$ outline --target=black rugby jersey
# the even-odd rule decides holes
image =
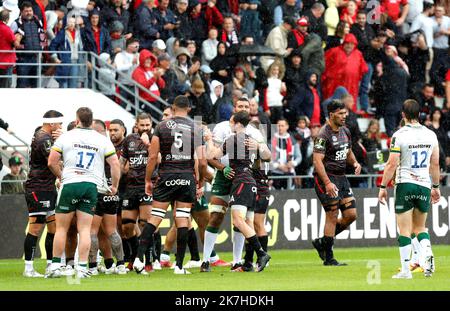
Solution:
[[[134,133],[127,136],[123,142],[122,151],[120,156],[128,161],[129,165],[129,169],[126,178],[126,182],[127,188],[136,188],[145,186],[145,182],[146,168],[148,161],[148,147],[144,143],[141,138],[139,134]]]
[[[231,135],[224,143],[222,146],[222,150],[224,155],[228,154],[230,167],[234,170],[235,176],[233,182],[250,182],[254,183],[255,181],[252,174],[253,174],[252,167],[257,157],[256,151],[251,151],[248,146],[245,145],[245,140],[251,138],[246,134],[240,133],[235,135]]]

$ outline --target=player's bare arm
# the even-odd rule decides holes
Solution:
[[[129,164],[127,159],[123,157],[120,157],[120,167],[121,173],[125,175],[126,174],[128,173],[129,168]]]
[[[332,197],[336,197],[337,195],[337,189],[336,185],[331,182],[327,174],[326,173],[325,168],[323,164],[323,161],[325,157],[325,154],[314,152],[313,155],[313,164],[318,175],[320,179],[324,184],[326,188],[326,193]]]
[[[348,152],[347,157],[347,164],[348,164],[355,168],[355,175],[359,175],[361,172],[362,167],[361,166],[356,159],[356,158],[351,148]]]
[[[62,171],[60,163],[61,158],[61,154],[58,152],[54,150],[51,150],[48,160],[48,166],[49,168],[55,176],[59,179],[61,178]]]
[[[394,176],[397,167],[399,163],[400,157],[400,153],[397,153],[391,152],[389,156],[388,160],[385,166],[384,171],[378,198],[380,203],[382,204],[386,204],[387,200],[387,194],[386,185],[391,181]]]
[[[149,147],[149,157],[146,170],[145,185],[145,190],[146,194],[150,195],[152,192],[152,185],[151,178],[158,162],[158,156],[160,152],[160,144],[159,137],[153,135],[151,143]]]
[[[116,154],[113,155],[106,158],[106,162],[110,165],[111,175],[112,184],[111,189],[111,195],[115,195],[117,192],[120,178],[121,174],[120,163],[118,158]]]
[[[440,178],[439,157],[439,147],[437,144],[433,149],[430,159],[430,173],[432,181],[431,199],[433,204],[439,202],[440,198],[440,194],[439,183]]]

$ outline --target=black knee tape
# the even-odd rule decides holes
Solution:
[[[339,205],[339,210],[340,208],[341,212],[347,210],[347,209],[356,208],[356,201],[354,200],[351,201],[341,205]]]
[[[125,218],[123,218],[122,221],[122,225],[128,224],[133,223],[131,224],[136,224],[136,220]]]
[[[44,215],[35,215],[37,216],[33,216],[37,219],[32,223],[29,224],[45,224],[46,222],[46,216]]]
[[[240,232],[240,231],[237,227],[233,226],[233,231],[236,232]]]
[[[323,207],[325,211],[326,212],[330,212],[334,211],[338,209],[338,204],[336,203],[337,204],[332,204],[324,206]]]

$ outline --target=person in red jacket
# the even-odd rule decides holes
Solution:
[[[355,102],[357,102],[359,88],[359,84],[364,74],[369,70],[361,52],[356,47],[358,43],[356,37],[352,34],[347,34],[344,38],[343,45],[329,49],[325,54],[325,70],[322,77],[322,90],[323,98],[327,98],[332,96],[335,89],[339,86],[344,86],[353,97]],[[356,111],[356,106],[355,104],[352,111]]]
[[[0,52],[0,63],[11,63],[7,64],[0,65],[0,76],[13,74],[11,70],[13,65],[16,61],[16,55],[14,51],[13,52],[15,38],[14,34],[7,24],[10,16],[9,11],[5,10],[0,12],[0,50],[6,50],[11,52]],[[0,77],[0,88],[10,88],[10,78],[6,77]]]
[[[157,64],[157,59],[150,51],[143,49],[140,53],[139,62],[139,66],[133,71],[132,75],[132,79],[141,85],[146,89],[150,91],[151,94],[140,89],[139,90],[139,94],[140,98],[149,103],[141,104],[141,109],[149,113],[154,117],[158,119],[160,118],[160,115],[153,109],[150,107],[161,109],[161,106],[158,101],[157,98],[151,95],[152,94],[158,97],[160,96],[160,89],[163,89],[165,86],[165,82],[162,77],[164,73],[163,69],[156,66]]]

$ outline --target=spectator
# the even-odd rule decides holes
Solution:
[[[296,21],[296,28],[289,32],[288,37],[288,48],[297,49],[301,50],[300,49],[304,46],[306,38],[308,35],[308,26],[310,25],[307,18],[303,17]]]
[[[400,26],[401,28],[405,21],[408,14],[409,8],[408,0],[381,0],[381,12],[383,12],[387,13],[388,17],[394,22],[396,27],[395,32],[399,32],[399,28]]]
[[[114,101],[115,100],[114,96],[116,91],[115,86],[115,82],[116,80],[115,75],[115,71],[106,65],[111,65],[111,59],[109,53],[102,53],[99,57],[100,61],[99,62],[99,81],[98,85],[99,91],[109,98]]]
[[[268,81],[268,85],[265,96],[264,110],[271,119],[271,121],[274,125],[279,120],[283,118],[283,99],[286,92],[286,85],[282,80],[285,72],[284,66],[281,62],[275,61],[269,68],[267,72]]]
[[[434,35],[433,52],[434,56],[433,63],[431,70],[430,82],[434,83],[436,94],[439,96],[445,96],[445,75],[449,67],[450,69],[450,61],[448,52],[449,48],[450,22],[450,17],[444,15],[445,11],[444,6],[440,5],[436,5],[434,11],[435,15],[433,18],[433,31]]]
[[[124,6],[124,2],[121,0],[104,0],[109,2],[109,4],[104,6],[101,11],[101,21],[104,27],[106,27],[111,33],[112,27],[115,21],[120,21],[124,28],[125,39],[128,39],[132,37],[134,31],[132,25],[132,21],[131,16],[128,10]]]
[[[337,25],[340,20],[339,13],[337,6],[338,0],[329,0],[327,1],[328,7],[325,11],[324,17],[324,21],[327,27],[327,36],[332,36],[335,34]]]
[[[373,68],[371,53],[372,48],[378,48],[377,43],[372,43],[372,41],[375,37],[375,34],[372,28],[367,22],[367,17],[365,11],[359,11],[357,15],[356,23],[352,25],[350,32],[354,34],[357,39],[358,43],[357,49],[361,51],[368,67],[368,70],[361,81],[359,89],[359,103],[361,110],[368,111],[369,105],[369,99],[370,81],[372,80]]]
[[[209,65],[212,60],[217,56],[217,46],[219,42],[217,39],[218,35],[218,32],[216,28],[211,28],[208,32],[208,39],[204,40],[202,44],[202,64],[207,65]]]
[[[300,146],[300,151],[302,156],[302,160],[299,166],[296,167],[296,175],[308,175],[312,176],[313,170],[313,149],[315,138],[317,137],[321,127],[320,123],[313,124],[309,122],[308,118],[303,116],[299,118],[294,136]],[[296,182],[303,188],[310,188],[314,187],[314,182],[312,178],[304,178]],[[310,126],[310,128],[306,127]]]
[[[275,26],[279,26],[284,22],[286,17],[290,17],[294,20],[298,20],[300,17],[299,10],[296,4],[296,0],[286,0],[283,4],[281,1],[279,5],[275,7],[273,14],[274,14],[274,22]],[[296,26],[291,26],[294,27]]]
[[[10,51],[8,52],[0,52],[0,63],[10,63],[8,64],[0,64],[0,76],[6,75],[11,76],[12,74],[12,70],[16,60],[16,55],[14,51],[13,52],[14,46],[15,38],[14,34],[11,29],[7,26],[10,15],[9,10],[4,10],[0,12],[0,50]],[[0,77],[0,88],[9,88],[11,85],[11,77]]]
[[[291,129],[295,128],[297,120],[301,116],[305,116],[314,124],[320,123],[321,117],[321,109],[320,105],[321,101],[321,97],[320,92],[317,87],[318,76],[315,72],[311,71],[306,74],[306,80],[293,97],[288,103],[289,110],[289,114],[285,113],[285,114],[290,116],[290,122]]]
[[[223,22],[223,16],[219,9],[217,8],[216,4],[217,0],[208,0],[207,2],[207,6],[205,10],[205,18],[207,23],[208,31],[209,31],[214,28],[218,29],[222,26]]]
[[[450,155],[449,138],[445,129],[442,125],[443,119],[443,114],[441,109],[437,108],[433,108],[430,113],[429,117],[429,121],[427,122],[427,126],[436,134],[439,144],[439,150],[440,154],[439,155],[440,165],[441,169],[446,167],[446,160]]]
[[[173,38],[169,38],[166,42],[166,46],[167,48],[166,50],[169,55],[171,58],[171,62],[175,62],[176,60],[176,53],[178,49],[180,46],[180,41],[178,38],[172,37]]]
[[[271,48],[275,53],[277,57],[282,58],[289,56],[293,49],[294,48],[288,47],[288,35],[292,29],[296,26],[295,20],[289,17],[286,17],[282,24],[272,29],[265,41],[265,45]],[[274,58],[266,57],[261,57],[261,64],[264,70],[270,66],[269,62]]]
[[[259,0],[240,0],[240,14],[241,18],[240,31],[242,37],[249,36],[253,36],[256,42],[261,42],[261,27],[260,14],[258,9],[261,4]]]
[[[190,25],[191,23],[192,31],[190,38],[197,46],[201,46],[202,42],[207,38],[208,34],[208,26],[206,21],[204,12],[202,12],[202,4],[197,0],[191,0]]]
[[[356,21],[358,10],[358,8],[356,2],[353,0],[351,0],[347,2],[347,6],[343,9],[341,14],[340,19],[348,23],[350,26],[354,24]]]
[[[191,110],[189,114],[193,119],[196,115],[202,117],[202,121],[206,122],[208,124],[211,120],[210,114],[212,109],[212,105],[210,97],[205,91],[204,85],[201,79],[195,79],[192,84],[189,99]]]
[[[323,121],[321,118],[321,124],[322,124],[326,121],[324,120],[328,120],[328,112],[327,107],[330,101],[331,102],[333,100],[340,100],[345,96],[349,93],[348,92],[345,87],[339,86],[338,86],[331,97],[325,99],[321,104],[321,109],[323,113]]]
[[[342,21],[339,21],[336,27],[336,30],[333,36],[329,36],[327,37],[325,51],[335,47],[341,46],[343,42],[346,35],[350,33],[350,25],[345,21],[340,20]]]
[[[269,118],[260,108],[259,110],[259,105],[256,99],[255,98],[251,98],[249,102],[250,110],[250,114],[251,120],[257,120],[260,124],[261,125],[265,126],[265,132],[267,135],[267,137],[271,137],[271,123]]]
[[[429,50],[426,44],[425,38],[422,33],[418,33],[411,35],[407,36],[399,42],[398,52],[402,57],[407,65],[409,69],[410,77],[408,89],[408,93],[412,95],[426,83],[426,67],[429,60]]]
[[[164,54],[166,49],[166,45],[163,40],[159,39],[156,39],[152,44],[152,53],[157,57],[162,54]]]
[[[242,91],[238,90],[232,90],[231,93],[231,97],[225,94],[227,94],[228,93],[224,92],[225,96],[224,96],[219,99],[218,99],[213,108],[213,112],[212,115],[216,116],[216,118],[215,123],[219,123],[223,121],[227,121],[230,119],[233,112],[234,106],[241,97],[243,96]]]
[[[434,40],[433,31],[433,21],[431,17],[434,11],[434,7],[433,3],[428,2],[424,1],[422,14],[418,15],[414,20],[411,26],[410,31],[411,32],[418,30],[422,30],[425,36],[426,42],[429,49],[433,47]]]
[[[20,173],[22,162],[19,157],[15,156],[10,158],[9,161],[10,173],[5,175],[1,181],[9,181],[11,182],[6,182],[2,184],[1,193],[2,195],[9,194],[17,194],[24,193],[24,182],[13,182],[16,181],[26,181],[26,176]]]
[[[146,101],[153,107],[160,109],[161,107],[154,95],[155,96],[160,96],[160,89],[163,89],[165,86],[165,81],[162,79],[163,71],[162,69],[157,67],[157,60],[155,56],[148,50],[144,49],[145,50],[141,50],[139,58],[139,65],[133,72],[132,77],[134,81],[142,86],[150,92],[153,96],[142,90],[139,89],[139,96],[145,101]],[[141,108],[145,111],[150,113],[154,118],[160,118],[159,114],[156,113],[155,110],[149,107],[145,104],[141,104]]]
[[[189,14],[187,10],[188,8],[188,0],[178,0],[176,4],[176,9],[174,12],[178,26],[174,31],[174,35],[178,38],[187,40],[191,38],[192,31],[192,27]]]
[[[225,85],[232,81],[232,62],[228,56],[227,50],[227,46],[225,42],[219,42],[217,46],[217,55],[210,63],[210,68],[215,72],[211,74],[211,78],[219,81]]]
[[[366,150],[366,152],[372,152],[383,149],[382,148],[381,141],[381,137],[380,126],[379,121],[376,119],[371,119],[368,125],[368,127],[362,138],[362,144]]]
[[[187,49],[191,58],[193,59],[194,56],[196,56],[197,48],[196,44],[194,40],[187,40],[185,43]]]
[[[124,86],[120,88],[120,95],[131,103],[135,102],[134,101],[134,86],[131,78],[132,74],[135,69],[139,64],[139,44],[138,40],[134,38],[127,39],[126,50],[125,50],[117,54],[114,61],[116,68],[121,74],[118,75],[118,81]],[[131,106],[128,106],[125,102],[121,102],[121,106],[129,111],[131,110]]]
[[[207,93],[210,93],[211,89],[211,81],[212,83],[211,75],[213,72],[213,70],[207,65],[202,65],[200,68],[200,76],[205,85],[205,87],[207,91]]]
[[[406,34],[410,32],[410,28],[415,18],[423,12],[423,6],[424,0],[408,0],[408,2],[409,6],[407,15],[405,21],[402,26],[402,30],[403,34]]]
[[[229,48],[233,48],[239,45],[239,36],[235,28],[235,26],[233,18],[229,16],[225,16],[227,17],[224,17],[224,21],[222,26],[222,30],[219,34],[219,40],[226,43],[228,49]]]
[[[15,20],[19,18],[20,14],[20,10],[18,6],[18,0],[3,0],[3,4],[0,8],[0,12],[6,11],[9,12],[9,19],[5,24],[10,27]]]
[[[385,50],[385,54],[383,57],[382,68],[382,76],[381,80],[383,85],[383,92],[381,98],[383,99],[384,115],[384,120],[386,129],[386,133],[390,138],[399,124],[401,116],[400,115],[403,103],[407,98],[407,82],[409,77],[407,65],[403,61],[398,55],[396,48],[393,46],[388,46]]]
[[[169,0],[158,0],[158,7],[154,9],[154,14],[158,24],[161,28],[160,33],[160,38],[165,41],[174,36],[174,30],[179,27],[175,15],[172,10],[169,9]]]
[[[34,14],[32,4],[27,1],[22,3],[20,16],[11,26],[12,31],[15,33],[15,44],[16,50],[31,51],[40,51],[47,45],[46,41],[45,30],[42,23]],[[38,73],[37,71],[38,55],[33,53],[18,53],[17,68],[17,88],[25,88],[36,87],[37,83],[37,77]],[[36,76],[36,78],[22,78],[22,76]],[[34,65],[18,65],[22,63],[32,64]]]
[[[51,51],[64,52],[71,52],[69,53],[53,53],[52,58],[57,64],[72,64],[69,66],[60,65],[56,69],[56,79],[58,82],[60,88],[77,88],[80,75],[79,73],[81,64],[80,60],[81,56],[79,52],[83,52],[83,46],[80,31],[75,24],[75,18],[71,17],[67,19],[67,24],[64,31],[59,32],[55,38],[51,43],[50,48]]]
[[[418,91],[413,95],[413,99],[415,99],[419,104],[422,113],[427,114],[425,115],[430,115],[431,111],[435,108],[434,93],[434,86],[431,84],[425,84],[422,89]]]
[[[139,40],[141,49],[151,50],[153,41],[160,38],[160,34],[158,30],[156,17],[153,11],[155,0],[143,0],[142,4],[139,7],[135,15],[135,27],[134,31],[136,35]]]
[[[85,26],[81,32],[81,36],[83,45],[85,51],[92,52],[97,55],[104,53],[111,54],[111,42],[110,35],[108,29],[100,24],[100,12],[96,9],[90,12],[90,23],[86,26]],[[109,24],[108,27],[112,27]]]
[[[450,69],[448,69],[445,78],[445,93],[447,105],[450,105]]]
[[[233,89],[237,89],[241,90],[244,94],[246,94],[250,97],[254,96],[253,95],[254,89],[254,82],[249,79],[246,75],[242,67],[236,67],[233,72],[232,83],[231,81]]]
[[[126,37],[127,36],[123,35],[124,28],[121,22],[117,20],[118,21],[114,21],[112,26],[111,27],[111,31],[110,35],[111,41],[111,49],[113,54],[111,55],[115,56],[118,53],[126,49]]]
[[[277,176],[295,176],[295,169],[302,161],[299,144],[288,134],[289,125],[286,119],[280,119],[277,123],[277,131],[274,135],[271,142],[272,146],[272,175]],[[287,179],[273,179],[273,187],[276,189],[286,189],[290,190],[294,188],[291,178]]]
[[[192,64],[190,60],[191,58],[189,53],[187,49],[183,47],[177,48],[176,61],[171,65],[174,70],[181,85],[182,84],[186,84],[188,88],[193,81],[200,78],[199,74],[200,62]]]
[[[263,38],[266,38],[270,32],[275,26],[274,21],[274,13],[275,9],[278,5],[278,0],[261,0],[261,4],[259,7],[260,17],[262,24],[262,32]]]
[[[216,80],[212,80],[211,82],[210,89],[210,98],[212,106],[213,108],[217,102],[223,97],[224,89],[224,87],[222,83]]]
[[[171,67],[170,57],[167,53],[163,53],[158,56],[158,60],[159,66],[165,71],[162,77],[165,82],[165,87],[161,91],[161,98],[170,103],[174,100],[176,96],[185,94],[187,90],[186,86],[184,84],[180,84],[178,80],[177,76],[175,72]]]
[[[314,33],[318,35],[324,41],[326,40],[327,36],[327,27],[325,23],[324,18],[325,7],[322,3],[318,2],[315,2],[309,10],[305,11],[304,15],[308,18],[309,25],[308,29],[309,33]]]
[[[356,49],[357,41],[353,34],[349,34],[345,36],[344,42],[341,46],[333,48],[327,51],[325,55],[325,70],[322,77],[322,82],[323,86],[322,91],[325,98],[330,97],[334,91],[339,86],[344,86],[353,97],[355,101],[358,99],[359,84],[363,76],[368,70],[367,64],[364,60],[362,53]],[[357,110],[355,106],[353,110]]]
[[[321,75],[325,68],[323,45],[322,39],[318,35],[311,33],[306,37],[305,44],[301,51],[302,61],[304,66],[310,70],[313,70],[320,75]]]
[[[288,102],[294,96],[305,81],[306,77],[306,72],[305,66],[302,65],[302,59],[300,51],[294,50],[287,59],[286,63],[286,73],[284,79],[285,84],[286,82],[287,93],[285,98]]]

